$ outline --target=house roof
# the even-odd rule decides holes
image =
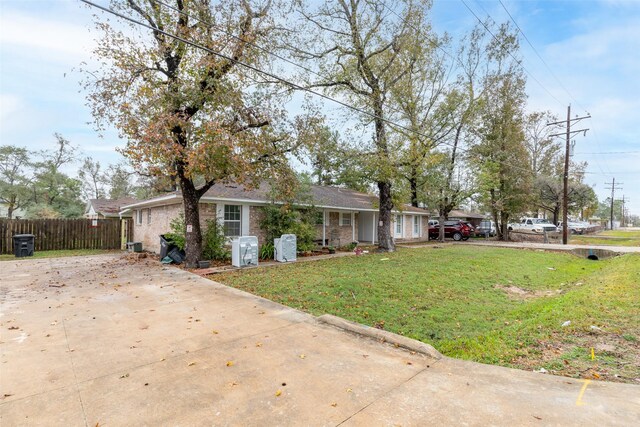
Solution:
[[[359,211],[378,211],[378,196],[343,188],[335,187],[312,185],[310,189],[311,199],[308,203],[320,208],[330,208]],[[204,201],[216,201],[249,202],[264,204],[271,202],[271,185],[264,181],[258,188],[246,188],[242,185],[218,183],[211,187],[200,200]],[[123,207],[123,209],[128,209],[145,206],[160,205],[179,201],[181,197],[180,192],[174,192],[165,195]],[[424,215],[429,215],[425,209],[404,205],[401,211],[411,213],[418,213]]]
[[[464,212],[459,210],[453,210],[448,214],[449,218],[468,218],[483,219],[487,216],[481,214],[469,213]]]
[[[137,202],[137,199],[129,197],[117,199],[90,199],[89,204],[93,209],[96,213],[101,214],[107,216],[117,216],[123,207]]]

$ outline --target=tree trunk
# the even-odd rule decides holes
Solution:
[[[395,251],[395,244],[391,230],[391,213],[393,206],[391,198],[391,183],[387,182],[378,182],[378,186],[380,199],[378,232],[379,250],[386,252],[391,252]]]
[[[418,207],[418,196],[417,171],[412,167],[411,175],[409,180],[411,196],[411,205],[414,207]]]
[[[185,266],[188,268],[195,268],[202,255],[202,242],[199,215],[199,197],[192,181],[186,178],[182,177],[180,183],[183,198],[186,232],[186,236],[185,253],[186,251]]]

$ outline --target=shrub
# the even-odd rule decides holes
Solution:
[[[171,232],[166,234],[165,233],[165,238],[170,241],[177,246],[180,250],[184,250],[186,245],[186,228],[184,214],[181,213],[179,216],[171,220],[170,225]]]
[[[273,246],[273,240],[280,237],[283,234],[296,234],[297,246],[298,251],[308,251],[314,249],[315,227],[317,216],[317,210],[313,208],[298,209],[287,205],[278,206],[274,204],[263,207],[264,216],[259,226],[265,231],[266,244]]]
[[[286,232],[288,234],[295,234],[297,242],[297,251],[309,251],[313,249],[315,245],[314,240],[316,231],[315,226],[305,222],[296,222],[290,226]]]
[[[226,245],[226,237],[225,239],[223,228],[219,221],[214,219],[206,220],[206,228],[203,234],[203,258],[211,260],[227,260],[230,256],[230,252],[225,245]]]
[[[267,259],[273,259],[275,255],[275,248],[272,240],[263,244],[260,249],[260,259],[266,260]]]

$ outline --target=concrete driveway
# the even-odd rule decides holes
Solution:
[[[114,255],[1,262],[0,297],[0,426],[20,425],[101,426],[140,425],[434,425],[635,425],[640,417],[640,386],[578,380],[442,358],[438,360],[321,323],[313,317],[171,267],[163,267],[154,261],[129,261]]]

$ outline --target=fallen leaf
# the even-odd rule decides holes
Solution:
[[[20,328],[16,326],[12,326],[7,329],[9,330],[17,330]]]
[[[281,396],[282,392],[281,390],[277,390],[275,394],[276,398],[277,397]]]
[[[299,358],[304,359],[307,357],[303,354],[301,354],[300,353]]]
[[[351,393],[352,391],[352,389],[351,388],[347,388],[346,391],[347,393]]]
[[[196,364],[196,362],[191,362],[187,365],[190,366],[192,366]]]
[[[331,403],[332,408],[333,407],[337,407],[337,403],[336,402],[332,402],[334,403]]]
[[[254,346],[258,347],[262,347],[262,343],[259,342]]]
[[[212,330],[212,334],[218,334],[219,332],[215,330]]]
[[[130,374],[128,373],[125,374],[119,377],[121,378],[119,379],[128,378]]]
[[[539,420],[543,420],[541,419],[543,418],[533,415],[533,417]]]
[[[226,364],[227,367],[230,367],[234,365],[234,362],[232,361],[228,361]]]

